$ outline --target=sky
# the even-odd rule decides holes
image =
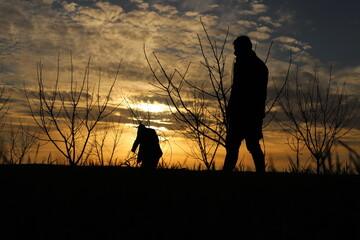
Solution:
[[[40,61],[44,64],[44,84],[48,87],[52,86],[56,73],[58,58],[60,53],[61,79],[65,80],[69,73],[70,51],[73,59],[76,77],[80,78],[90,56],[95,82],[97,78],[97,71],[101,66],[102,76],[102,88],[107,89],[116,72],[117,66],[121,62],[120,72],[112,98],[113,102],[123,102],[125,97],[132,107],[152,112],[152,126],[166,135],[166,139],[171,139],[171,147],[163,145],[170,157],[175,161],[182,161],[184,154],[181,149],[187,148],[182,137],[170,131],[174,127],[164,98],[154,93],[154,82],[145,59],[144,51],[153,63],[152,52],[156,53],[166,69],[186,70],[187,63],[191,62],[190,75],[193,79],[204,79],[204,69],[201,70],[198,36],[204,41],[204,34],[200,21],[200,17],[209,32],[210,36],[220,42],[224,39],[226,31],[229,27],[228,43],[225,48],[227,56],[227,66],[231,66],[233,59],[231,41],[240,35],[248,35],[252,40],[259,58],[265,60],[270,45],[273,41],[270,57],[267,63],[274,84],[280,84],[286,71],[291,50],[293,61],[305,71],[312,72],[317,65],[324,73],[324,79],[332,64],[332,76],[339,82],[346,81],[348,94],[357,95],[360,89],[360,17],[358,13],[360,9],[360,2],[356,0],[311,0],[296,1],[274,0],[173,0],[165,1],[161,0],[83,1],[41,0],[35,1],[7,0],[0,0],[0,82],[11,94],[11,107],[8,114],[8,119],[27,119],[29,112],[23,93],[24,83],[27,89],[36,89],[36,63]],[[287,149],[286,138],[277,127],[265,130],[266,150],[274,159],[287,158],[291,151]],[[121,154],[126,156],[136,133],[135,123],[128,112],[125,104],[115,113],[122,116],[121,121],[126,125],[122,142]],[[360,124],[358,124],[348,137],[348,141],[355,147],[359,147],[360,140],[357,136]],[[242,153],[248,164],[253,164],[242,147]],[[219,165],[223,156],[219,154]]]

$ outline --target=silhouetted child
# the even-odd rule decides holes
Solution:
[[[148,169],[156,169],[158,162],[162,155],[162,151],[160,147],[159,142],[158,136],[155,131],[155,130],[150,128],[146,128],[142,123],[138,127],[137,136],[133,144],[131,151],[135,152],[139,144],[139,150],[137,158],[137,162],[142,163],[141,168]]]

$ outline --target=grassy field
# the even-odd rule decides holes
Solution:
[[[102,167],[78,167],[43,165],[1,165],[0,169],[1,211],[0,239],[360,239],[360,198],[359,193],[360,175],[314,175],[283,173],[268,173],[260,176],[250,172],[235,172],[227,175],[219,171],[160,170],[153,172],[144,172],[136,168]]]

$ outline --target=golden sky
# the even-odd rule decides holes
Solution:
[[[201,17],[211,36],[219,42],[224,39],[227,28],[229,27],[228,43],[225,47],[227,58],[227,71],[230,77],[233,58],[231,42],[239,35],[249,35],[256,47],[256,52],[261,59],[265,59],[271,42],[274,42],[269,60],[267,64],[270,71],[269,98],[274,97],[274,84],[278,86],[283,81],[287,69],[290,49],[292,51],[294,64],[298,65],[302,73],[312,76],[314,67],[319,66],[323,80],[328,77],[329,63],[333,63],[333,76],[338,82],[347,81],[348,94],[355,95],[359,92],[360,65],[359,54],[359,32],[353,29],[358,29],[360,22],[358,15],[353,9],[359,6],[358,1],[347,1],[347,5],[341,4],[342,1],[332,1],[326,5],[327,1],[301,1],[301,3],[289,3],[281,0],[271,1],[260,0],[246,1],[212,1],[208,0],[162,1],[129,0],[125,1],[71,1],[39,0],[35,1],[5,0],[0,2],[0,80],[11,96],[11,106],[7,119],[12,122],[29,120],[29,112],[23,91],[24,83],[29,91],[36,89],[36,63],[41,60],[44,65],[44,85],[50,89],[53,85],[57,68],[58,54],[60,54],[60,79],[62,91],[66,91],[69,77],[70,51],[72,52],[75,78],[81,79],[89,57],[91,57],[90,81],[95,83],[98,79],[98,73],[100,66],[102,74],[101,81],[102,90],[107,90],[120,62],[121,66],[117,83],[111,97],[112,104],[120,103],[119,108],[113,113],[113,118],[121,116],[121,126],[123,133],[117,154],[121,160],[126,157],[136,134],[136,122],[127,110],[128,105],[135,109],[151,113],[151,124],[159,133],[168,160],[175,163],[184,161],[191,166],[194,161],[184,152],[191,152],[185,140],[177,132],[164,97],[155,93],[154,82],[144,56],[144,48],[150,59],[154,63],[151,53],[155,52],[166,69],[178,69],[183,72],[190,61],[189,80],[194,81],[206,81],[206,70],[199,64],[202,59],[197,34],[203,41],[205,37],[200,21]],[[287,145],[288,136],[284,134],[276,123],[272,122],[264,131],[266,152],[280,168],[286,166],[288,157],[294,154]],[[360,145],[359,132],[360,126],[357,118],[356,125],[345,140],[358,150]],[[253,168],[252,161],[243,146],[239,158],[244,158],[245,164]],[[216,166],[221,166],[223,155],[220,150]],[[343,17],[333,19],[334,12]],[[40,150],[46,155],[48,147]],[[331,22],[333,29],[328,27]]]

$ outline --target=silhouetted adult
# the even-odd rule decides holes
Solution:
[[[159,144],[159,140],[155,130],[150,128],[146,128],[142,123],[138,127],[137,136],[133,144],[131,151],[135,152],[139,144],[139,150],[137,158],[137,162],[142,163],[141,168],[148,169],[156,169],[158,162],[162,155],[162,151]]]
[[[265,115],[265,104],[267,93],[268,73],[268,69],[265,64],[255,53],[252,49],[252,43],[248,36],[241,36],[235,39],[233,43],[236,57],[233,68],[233,82],[227,110],[228,126],[228,130],[226,140],[226,156],[223,169],[225,171],[233,171],[237,162],[241,142],[245,139],[247,148],[252,155],[257,172],[265,172],[265,167],[264,154],[258,141],[263,138],[262,127],[263,119]]]

